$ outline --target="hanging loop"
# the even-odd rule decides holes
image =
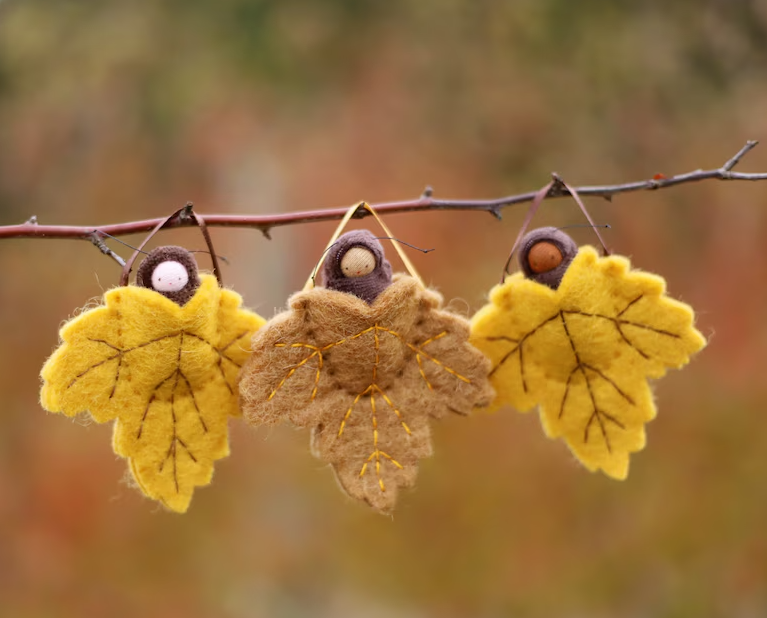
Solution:
[[[223,284],[219,265],[209,230],[202,216],[194,212],[192,203],[188,202],[185,206],[179,209],[161,221],[155,227],[146,237],[126,262],[123,268],[120,279],[120,286],[126,286],[129,282],[129,276],[133,266],[138,256],[151,239],[162,229],[174,220],[182,220],[190,218],[197,224],[204,238],[210,254],[213,268],[213,272],[220,286]]]
[[[547,197],[561,195],[563,189],[573,197],[597,236],[605,256],[610,255],[603,238],[576,190],[565,182],[558,174],[553,172],[551,181],[536,193],[521,226],[504,267],[501,278],[501,284],[503,284],[507,275],[509,274],[509,267],[516,251],[542,201]]]
[[[408,272],[419,284],[423,288],[424,284],[419,274],[403,249],[393,240],[394,236],[391,231],[381,218],[369,204],[363,201],[350,207],[342,219],[328,243],[321,257],[312,272],[303,289],[305,291],[309,290],[315,287],[315,281],[316,275],[326,258],[328,251],[338,239],[350,221],[360,209],[364,209],[372,215],[389,239]]]
[[[506,275],[509,274],[509,267],[520,242],[526,233],[534,215],[549,192],[553,188],[555,180],[554,179],[536,193],[521,226],[504,267],[501,278],[501,285],[505,282]]]
[[[599,230],[599,226],[596,225],[592,219],[577,191],[563,180],[559,175],[553,174],[554,181],[566,189],[574,199],[585,216],[590,226],[596,235],[602,248],[603,256],[609,256],[610,252],[605,243]]]

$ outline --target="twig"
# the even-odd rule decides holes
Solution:
[[[90,238],[91,242],[105,255],[110,257],[122,267],[125,267],[125,260],[113,251],[106,245],[102,234],[98,231],[93,231]]]
[[[711,179],[751,181],[767,180],[767,173],[740,173],[731,171],[745,155],[757,145],[758,141],[750,141],[720,168],[708,170],[698,170],[666,178],[661,176],[646,180],[622,184],[573,187],[580,196],[601,197],[610,201],[614,195],[644,190],[656,190],[687,183]],[[160,218],[100,226],[40,225],[34,217],[24,224],[18,225],[0,226],[0,238],[62,238],[90,240],[101,249],[100,245],[94,241],[94,234],[103,233],[113,236],[150,232],[164,219]],[[490,200],[445,200],[432,197],[432,187],[427,187],[418,199],[370,204],[378,213],[385,214],[439,210],[454,210],[488,212],[500,220],[503,208],[514,205],[533,201],[538,191],[529,192]],[[227,215],[203,214],[207,226],[252,228],[260,230],[266,238],[270,238],[270,229],[282,226],[342,219],[348,208],[331,209],[267,215]],[[177,217],[163,229],[196,226],[193,218]],[[571,194],[559,183],[555,183],[545,198],[559,198]],[[359,220],[369,215],[368,211],[361,209],[354,216]]]

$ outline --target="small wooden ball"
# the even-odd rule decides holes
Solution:
[[[546,241],[542,241],[533,245],[528,252],[527,258],[530,269],[537,274],[548,272],[558,267],[563,262],[563,256],[558,246],[553,243]]]
[[[151,276],[152,288],[159,292],[178,292],[188,285],[189,277],[186,267],[178,261],[170,260],[159,263],[155,268]]]
[[[376,259],[373,253],[364,247],[356,246],[349,249],[343,256],[340,263],[341,269],[344,276],[349,278],[360,277],[370,274],[376,267]]]
[[[136,276],[136,285],[154,290],[171,300],[182,306],[192,298],[201,284],[196,261],[191,253],[182,247],[174,246],[161,246],[152,250],[140,264]]]

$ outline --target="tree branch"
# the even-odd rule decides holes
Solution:
[[[720,168],[708,170],[698,170],[670,177],[658,175],[651,179],[622,184],[574,187],[575,191],[582,196],[601,197],[610,201],[614,195],[644,190],[655,190],[708,179],[754,181],[767,180],[767,173],[740,173],[731,171],[759,142],[749,140],[739,151]],[[0,238],[64,238],[89,240],[104,252],[102,235],[118,236],[136,233],[149,232],[158,225],[162,218],[98,226],[40,225],[33,215],[26,223],[18,225],[0,226]],[[385,214],[439,210],[454,210],[488,212],[500,220],[503,208],[518,204],[534,201],[536,191],[487,200],[445,200],[432,197],[432,187],[427,187],[418,199],[370,204],[378,213]],[[260,230],[268,238],[272,228],[297,224],[337,220],[343,217],[348,208],[331,209],[267,215],[229,215],[203,214],[207,226],[252,228]],[[164,229],[195,226],[194,219],[180,217],[170,222]],[[560,183],[554,183],[546,198],[556,198],[570,195]],[[360,208],[353,218],[362,219],[369,215],[368,211]]]

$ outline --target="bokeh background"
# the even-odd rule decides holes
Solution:
[[[164,512],[124,483],[125,464],[110,451],[110,428],[45,414],[38,404],[39,368],[57,343],[57,328],[73,311],[118,282],[119,268],[85,241],[17,239],[0,241],[0,402],[0,615],[19,617],[496,617],[755,617],[767,615],[767,257],[767,183],[708,182],[588,203],[613,248],[644,269],[665,275],[672,295],[694,305],[710,345],[689,367],[656,385],[660,416],[649,425],[648,449],[633,457],[630,478],[622,484],[580,469],[563,444],[545,440],[535,414],[501,413],[434,424],[435,456],[422,464],[418,488],[404,494],[393,518],[374,514],[340,494],[329,471],[309,455],[307,434],[286,428],[259,431],[232,422],[232,456],[218,463],[213,486],[198,491],[186,516]],[[0,0],[0,224],[20,223],[35,214],[42,223],[95,225],[168,214],[190,199],[201,213],[274,213],[416,197],[428,182],[442,198],[493,197],[536,189],[556,170],[573,184],[613,183],[721,165],[746,142],[767,134],[767,0],[421,0],[417,2],[353,0],[133,0]],[[498,277],[523,215],[517,206],[499,222],[484,214],[436,212],[387,218],[400,238],[437,251],[412,259],[458,312],[475,312]],[[270,242],[255,230],[213,229],[216,246],[230,261],[223,274],[250,305],[269,317],[303,284],[334,226],[315,224],[275,229]],[[561,226],[583,222],[572,201],[547,202],[536,222]],[[767,171],[767,147],[757,148],[742,162],[740,171]],[[204,248],[197,231],[163,232],[160,240]],[[592,242],[590,229],[575,229],[578,241]]]

